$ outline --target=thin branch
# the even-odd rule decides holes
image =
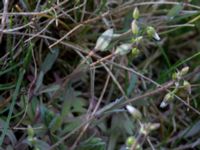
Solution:
[[[4,5],[2,18],[1,23],[1,29],[2,31],[5,27],[7,21],[7,17],[8,5],[9,0],[4,0]],[[2,42],[3,32],[0,32],[0,44]]]

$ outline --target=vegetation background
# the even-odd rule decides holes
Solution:
[[[200,101],[200,0],[195,0],[1,0],[0,5],[1,10],[0,15],[1,22],[0,31],[0,135],[0,146],[2,150],[24,150],[28,149],[43,150],[51,149],[60,150],[119,150],[150,149],[155,150],[159,149],[168,150],[200,149]]]

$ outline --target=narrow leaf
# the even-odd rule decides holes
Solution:
[[[62,123],[62,117],[58,115],[51,121],[51,124],[50,122],[49,127],[52,133],[53,132],[54,132],[58,129],[59,129]]]
[[[105,51],[108,46],[110,43],[112,39],[113,35],[113,29],[109,29],[105,31],[97,40],[95,48],[97,50]]]
[[[51,69],[58,56],[59,52],[59,49],[58,48],[54,48],[53,47],[52,52],[49,52],[44,61],[41,67],[41,71],[45,72],[44,73],[44,74]]]
[[[183,5],[181,4],[177,4],[179,5],[175,5],[175,6],[171,8],[167,15],[170,19],[172,19],[178,15],[181,11],[183,9]]]
[[[35,93],[38,91],[41,86],[43,82],[43,80],[45,73],[51,69],[58,56],[59,52],[59,49],[57,48],[53,48],[52,51],[54,52],[49,52],[49,53],[46,57],[41,67],[38,78],[37,77],[36,86],[34,92]]]
[[[60,87],[60,85],[56,84],[52,84],[54,85],[50,85],[43,89],[39,92],[40,94],[45,93],[53,92],[58,90]]]

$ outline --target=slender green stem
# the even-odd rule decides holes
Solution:
[[[9,125],[12,115],[13,111],[16,101],[17,98],[19,94],[19,92],[22,82],[25,72],[24,68],[23,70],[22,68],[18,77],[16,87],[12,97],[12,104],[11,102],[9,113],[4,127],[2,133],[0,137],[0,146],[2,145],[3,141],[8,129]]]

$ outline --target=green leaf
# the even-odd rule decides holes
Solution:
[[[133,134],[133,130],[132,132],[134,126],[133,125],[132,120],[130,120],[126,113],[118,113],[117,115],[116,113],[114,117],[113,115],[112,124],[112,132],[117,132],[125,134],[126,133],[130,135]]]
[[[40,108],[40,109],[43,121],[46,126],[49,127],[50,122],[52,121],[55,116],[54,112],[47,108],[43,105],[41,103]]]
[[[12,145],[8,145],[6,148],[6,150],[14,150]],[[0,150],[1,150],[1,149],[0,148]]]
[[[61,116],[64,117],[69,113],[72,105],[75,98],[75,94],[73,88],[70,87],[72,86],[67,86],[65,90],[65,92],[63,96],[63,101],[64,101],[61,113]]]
[[[36,142],[35,147],[36,147],[40,150],[46,150],[50,149],[50,148],[49,144],[42,140],[37,139]]]
[[[44,73],[43,71],[40,71],[39,75],[36,82],[36,86],[34,90],[34,93],[38,91],[42,84],[43,83]]]
[[[66,133],[71,131],[76,128],[80,126],[81,122],[81,120],[80,119],[76,119],[74,120],[70,120],[65,126],[63,130],[63,133]]]
[[[4,70],[1,70],[0,72],[0,76],[4,75],[5,74],[10,72],[20,66],[22,63],[21,62],[17,64],[14,64],[10,67]]]
[[[110,43],[112,39],[113,35],[113,29],[109,29],[107,30],[98,38],[96,43],[95,50],[98,50],[105,51],[108,46]]]
[[[6,134],[6,135],[12,144],[13,147],[16,143],[17,141],[17,140],[12,130],[8,130]],[[0,126],[2,127],[6,125],[6,122],[1,119],[0,120]],[[0,129],[0,130],[2,133],[2,129]]]
[[[56,134],[51,134],[51,142],[54,143],[58,142],[60,139],[60,135]],[[60,150],[68,150],[69,149],[67,145],[64,143],[62,143],[58,145],[57,149]],[[63,132],[63,131],[62,130],[62,132]]]
[[[182,3],[178,4],[171,8],[167,15],[170,19],[172,19],[177,16],[178,16],[178,15],[181,11],[183,9],[183,5],[181,4]]]
[[[72,112],[76,112],[83,113],[87,111],[88,110],[83,107],[86,106],[86,103],[83,98],[79,98],[77,97],[74,101],[73,106],[72,104],[73,107]]]
[[[37,93],[41,86],[42,85],[44,76],[47,72],[48,71],[51,69],[58,56],[59,52],[59,49],[58,48],[54,48],[53,47],[52,52],[49,52],[44,61],[41,67],[39,75],[36,82],[36,86],[34,90],[35,93]]]
[[[0,90],[7,90],[11,89],[15,87],[15,84],[11,83],[7,83],[3,84],[0,84]]]
[[[8,130],[6,134],[14,147],[15,143],[16,145],[17,140],[12,130]]]
[[[39,94],[46,93],[54,92],[58,90],[60,87],[61,86],[57,84],[54,84],[50,85],[39,91]]]
[[[119,133],[117,132],[112,132],[110,136],[107,150],[114,150],[117,142],[118,136],[119,138]]]
[[[133,73],[131,76],[130,82],[129,86],[127,90],[127,96],[130,96],[131,93],[134,89],[136,85],[137,80],[138,80],[137,76]]]
[[[27,69],[30,63],[32,55],[33,44],[31,43],[30,43],[27,51],[28,51],[26,54],[25,58],[24,59],[24,64],[23,62],[24,69]]]
[[[33,122],[35,118],[36,110],[37,112],[37,107],[39,103],[38,102],[39,100],[35,97],[33,97],[33,98],[29,104],[27,111],[27,115],[28,115],[30,121]]]
[[[121,98],[117,99],[113,102],[112,102],[107,105],[106,105],[98,111],[97,112],[96,114],[98,115],[102,115],[103,113],[107,113],[108,112],[122,103],[124,99],[122,96]]]
[[[198,121],[192,125],[188,127],[184,130],[181,132],[180,131],[179,137],[182,138],[188,138],[192,137],[196,135],[200,132],[200,121]]]
[[[59,49],[57,48],[52,48],[52,52],[49,52],[44,61],[41,67],[41,71],[45,72],[44,73],[44,74],[51,69],[58,56],[59,52]]]
[[[56,115],[58,116],[55,116],[49,125],[49,127],[48,127],[52,133],[53,132],[54,132],[60,128],[62,123],[62,117],[60,115]]]
[[[22,83],[25,72],[25,71],[24,69],[20,69],[19,74],[17,81],[15,90],[12,96],[12,101],[10,106],[9,111],[5,125],[4,125],[2,133],[0,139],[0,146],[2,145],[4,138],[8,130],[9,124],[11,119],[15,104],[16,104],[16,100],[19,94],[21,85]]]
[[[93,137],[91,138],[90,138],[87,140],[81,143],[80,144],[79,148],[76,150],[105,150],[106,149],[106,145],[104,141],[102,139],[94,137]]]

